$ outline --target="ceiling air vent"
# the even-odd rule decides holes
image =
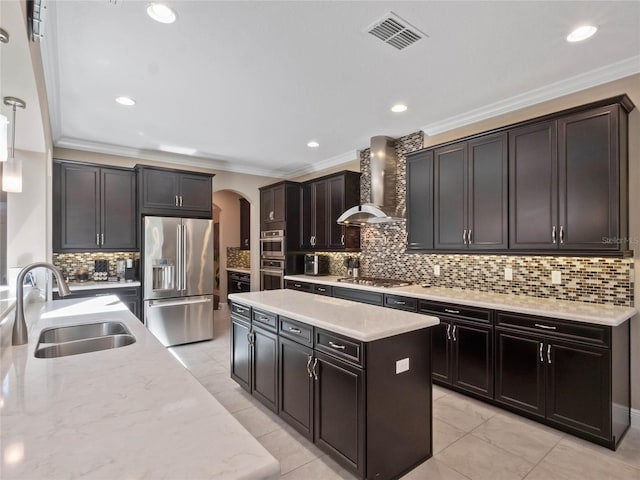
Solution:
[[[390,12],[386,15],[367,28],[367,32],[399,50],[406,48],[421,39],[429,36],[392,12]]]

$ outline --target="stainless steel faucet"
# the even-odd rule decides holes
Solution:
[[[28,341],[28,335],[24,312],[23,287],[26,275],[32,270],[36,268],[41,267],[51,270],[55,277],[58,284],[58,294],[62,297],[70,294],[69,288],[64,279],[62,274],[58,268],[51,264],[46,262],[37,262],[28,265],[21,270],[17,276],[16,295],[15,318],[12,333],[12,345],[25,345]]]

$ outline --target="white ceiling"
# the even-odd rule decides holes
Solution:
[[[355,150],[366,147],[372,135],[400,136],[422,129],[431,133],[618,78],[640,71],[640,2],[504,2],[228,1],[167,1],[179,18],[173,25],[158,24],[145,14],[147,2],[127,0],[66,1],[48,2],[43,45],[55,145],[148,158],[163,145],[196,149],[192,161],[200,159],[213,168],[279,176],[299,174],[355,159]],[[391,10],[430,36],[401,52],[366,33],[366,28]],[[592,23],[600,27],[595,37],[577,45],[564,41],[570,30],[583,23]],[[113,101],[119,95],[132,96],[138,104],[124,108]],[[407,103],[409,111],[396,115],[388,110],[396,102]],[[316,139],[321,147],[310,150],[305,144]]]

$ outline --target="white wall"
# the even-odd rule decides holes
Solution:
[[[220,281],[219,294],[221,303],[226,303],[228,290],[226,269],[227,265],[227,257],[226,252],[228,247],[239,247],[240,243],[240,210],[239,195],[233,192],[224,190],[226,191],[218,191],[214,193],[214,203],[220,208],[219,215],[220,265]]]

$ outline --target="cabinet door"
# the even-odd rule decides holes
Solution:
[[[261,230],[266,230],[266,224],[271,222],[275,219],[274,202],[274,194],[273,189],[267,189],[261,190],[260,195],[260,212]]]
[[[506,133],[495,135],[485,136],[469,142],[468,147],[469,156],[468,167],[468,203],[467,242],[470,249],[508,249],[508,175],[507,138]]]
[[[560,249],[614,250],[618,248],[618,242],[606,240],[620,237],[619,210],[619,191],[618,106],[614,105],[558,119],[559,209]]]
[[[540,417],[545,417],[545,349],[543,337],[505,330],[496,329],[496,360],[495,383],[495,400],[499,402]]]
[[[431,344],[432,360],[432,378],[439,382],[450,384],[451,380],[450,348],[451,328],[451,322],[441,319],[441,323],[431,328],[432,336]]]
[[[312,248],[317,249],[326,249],[328,245],[328,201],[329,190],[327,181],[319,181],[311,184],[311,203],[312,235],[313,237]]]
[[[179,175],[175,172],[145,168],[141,170],[142,178],[142,202],[141,210],[150,209],[179,210],[178,202],[180,201],[176,198],[180,195],[180,184]]]
[[[312,250],[311,240],[313,228],[312,224],[314,223],[312,215],[311,198],[311,184],[303,184],[301,187],[301,200],[302,204],[300,210],[301,215],[300,218],[300,238],[301,236],[300,245],[300,250]]]
[[[180,195],[181,197],[180,206],[182,210],[200,211],[210,214],[212,207],[212,181],[210,176],[197,175],[179,174],[180,188]]]
[[[313,439],[313,378],[309,373],[309,368],[313,358],[313,353],[312,349],[282,337],[279,337],[279,377],[280,381],[279,394],[279,414],[284,420],[303,434],[306,438]]]
[[[250,337],[250,328],[249,324],[232,317],[231,330],[231,378],[240,384],[247,391],[251,392],[251,360]]]
[[[453,320],[451,329],[452,365],[452,385],[489,398],[493,398],[493,366],[492,327],[461,322]]]
[[[467,228],[467,144],[463,142],[436,150],[434,156],[434,212],[435,217],[434,232],[434,248],[439,249],[455,249],[468,248],[463,238],[463,234]]]
[[[240,250],[250,250],[250,204],[245,198],[240,198]]]
[[[318,447],[332,454],[344,464],[357,473],[362,474],[363,469],[364,443],[364,408],[363,370],[315,351],[317,362],[315,369],[317,377],[315,384],[315,424],[314,441]]]
[[[327,181],[328,193],[327,235],[329,248],[334,249],[344,248],[345,244],[345,227],[336,223],[337,219],[345,210],[345,176],[338,176]]]
[[[252,329],[253,333],[252,352],[252,394],[270,409],[277,413],[278,409],[278,393],[277,389],[278,381],[278,362],[277,358],[278,348],[278,339],[277,335],[262,329],[254,325]]]
[[[511,249],[557,249],[559,236],[557,212],[558,197],[556,121],[548,121],[520,128],[509,131],[509,152],[510,232],[509,243]]]
[[[79,249],[94,250],[100,248],[100,168],[82,165],[60,164],[59,169],[60,227],[59,246],[61,250],[70,249]]]
[[[611,391],[610,390],[610,352],[605,349],[584,346],[567,342],[551,341],[545,345],[544,355],[547,363],[546,396],[546,416],[548,420],[574,428],[580,431],[606,439],[610,439],[610,424],[609,420]]]
[[[135,249],[137,244],[136,221],[136,183],[135,172],[122,170],[101,168],[101,248],[116,249]]]
[[[433,249],[434,244],[433,233],[433,183],[433,151],[428,151],[407,157],[407,193],[406,197],[407,215],[407,227],[408,235],[407,246],[408,250]]]

